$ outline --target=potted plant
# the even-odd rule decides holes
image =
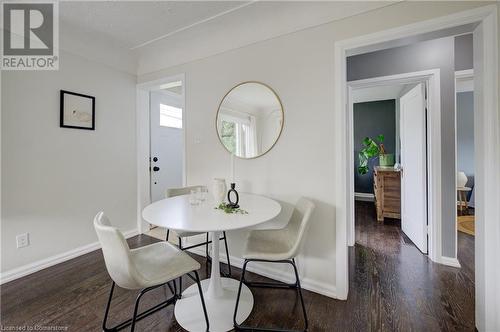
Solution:
[[[367,174],[369,170],[368,164],[369,160],[374,158],[379,157],[379,166],[394,166],[394,154],[387,154],[383,143],[384,139],[384,135],[381,134],[376,137],[377,142],[369,137],[365,137],[362,142],[363,147],[359,154],[359,162],[358,173],[361,175]]]

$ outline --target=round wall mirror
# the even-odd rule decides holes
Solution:
[[[283,127],[284,115],[283,108],[280,100],[276,93],[268,86],[262,83],[256,82],[244,82],[234,87],[226,94],[221,102],[217,113],[216,124],[218,136],[222,144],[230,152],[240,158],[255,158],[261,156],[269,151],[276,143],[281,133]]]

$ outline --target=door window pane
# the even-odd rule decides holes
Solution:
[[[182,109],[168,105],[162,104],[160,104],[160,126],[166,127],[177,128],[182,128]]]

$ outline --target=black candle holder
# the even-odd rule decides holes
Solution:
[[[228,192],[227,197],[229,203],[228,204],[229,207],[234,208],[234,209],[239,208],[238,201],[239,203],[239,195],[235,188],[235,183],[232,183],[230,184],[231,188]],[[232,196],[235,196],[235,201],[232,200]]]

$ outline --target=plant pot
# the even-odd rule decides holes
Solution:
[[[382,166],[390,167],[394,166],[395,161],[394,160],[394,154],[380,154],[379,157],[379,165]]]

